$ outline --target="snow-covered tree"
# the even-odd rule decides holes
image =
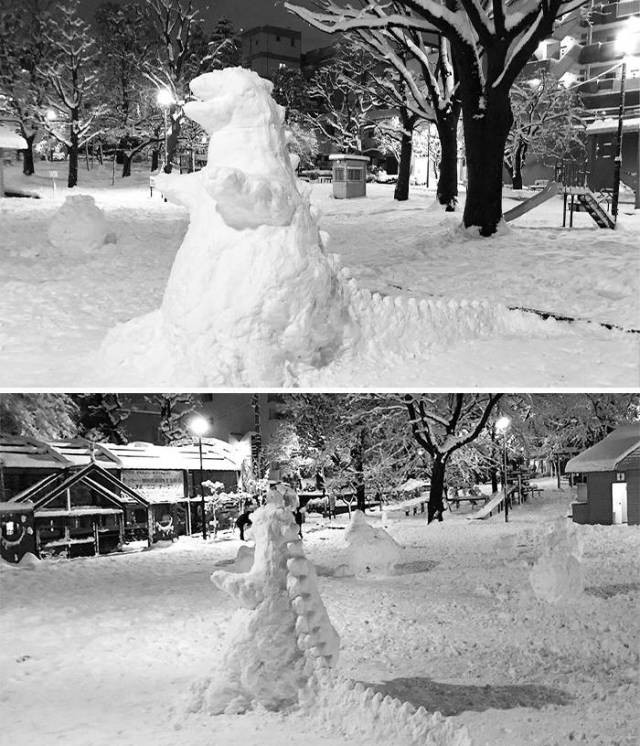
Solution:
[[[372,61],[364,51],[352,45],[343,43],[336,46],[334,55],[331,60],[320,66],[309,82],[308,94],[315,105],[315,110],[306,115],[305,119],[318,130],[321,136],[336,147],[339,152],[361,154],[363,150],[363,141],[372,128],[371,114],[374,104],[368,85]]]
[[[338,17],[323,13],[326,0],[320,0],[321,10],[314,14],[331,26],[334,32],[348,33],[360,29],[381,30],[409,29],[424,33],[435,32],[442,34],[450,43],[457,74],[457,87],[462,105],[468,179],[463,221],[465,227],[478,227],[480,234],[486,236],[494,234],[502,217],[502,173],[505,144],[513,119],[509,94],[513,83],[533,54],[540,42],[551,35],[557,19],[585,4],[586,0],[416,0],[381,3],[374,0],[367,0],[361,5],[345,4]],[[286,6],[310,21],[315,12],[286,1]]]
[[[47,439],[53,439],[71,437],[77,434],[77,418],[79,413],[78,408],[71,397],[65,394],[41,393],[6,393],[0,395],[0,436],[13,435]]]
[[[136,155],[147,147],[159,143],[162,124],[162,119],[155,100],[156,89],[142,74],[152,55],[152,38],[141,1],[122,5],[112,2],[104,2],[98,7],[95,17],[98,44],[102,61],[102,90],[108,107],[104,118],[105,127],[122,164],[122,177],[130,176],[132,161]]]
[[[585,140],[586,128],[585,111],[582,107],[579,94],[575,91],[568,89],[552,76],[543,74],[540,79],[528,80],[517,79],[511,90],[511,105],[513,113],[513,124],[508,136],[505,150],[504,165],[511,177],[514,189],[522,189],[522,169],[529,157],[551,162],[564,157],[574,158],[581,153],[586,158]]]
[[[188,420],[194,411],[196,406],[193,394],[187,393],[167,393],[148,396],[148,398],[160,406],[160,415],[161,419],[159,429],[165,443],[169,445],[177,441],[183,441],[192,436],[188,428]]]
[[[495,407],[502,397],[502,394],[406,394],[405,403],[409,416],[409,421],[414,438],[431,459],[431,482],[428,515],[429,523],[437,517],[441,519],[444,508],[444,488],[447,466],[456,452],[474,442],[484,430]]]
[[[96,99],[99,88],[99,77],[98,73],[99,55],[90,26],[78,15],[79,0],[65,0],[56,6],[45,31],[45,37],[49,44],[49,54],[41,62],[41,70],[47,81],[49,94],[47,104],[54,113],[53,117],[44,117],[43,122],[48,132],[66,147],[68,152],[68,188],[76,186],[78,181],[78,159],[80,149],[101,132],[96,123],[106,107]]]
[[[204,72],[214,70],[223,69],[229,67],[239,66],[241,59],[241,50],[238,35],[231,20],[227,18],[221,18],[216,23],[208,41],[208,50],[201,63],[201,71]]]
[[[28,176],[35,172],[33,146],[42,127],[43,116],[46,109],[46,81],[41,72],[41,66],[48,54],[49,43],[45,34],[50,11],[54,5],[53,0],[25,0],[19,6],[12,0],[0,0],[0,115],[16,123],[22,136],[27,143],[27,149],[23,153],[23,173]]]
[[[84,393],[70,395],[79,408],[78,433],[89,440],[124,444],[128,443],[128,436],[124,424],[129,414],[123,406],[119,395],[114,393]]]
[[[457,126],[460,115],[460,102],[455,81],[455,71],[452,63],[449,43],[442,34],[405,25],[374,26],[367,24],[352,24],[347,30],[342,23],[348,18],[352,20],[372,5],[368,0],[356,0],[347,7],[336,0],[321,0],[313,4],[319,10],[310,10],[288,1],[284,5],[319,29],[329,33],[342,33],[364,45],[381,67],[371,70],[377,93],[388,105],[396,108],[403,127],[396,199],[406,199],[408,195],[413,131],[420,121],[434,121],[441,141],[444,167],[440,169],[437,192],[439,202],[452,210],[457,202]],[[403,3],[391,0],[376,10],[380,14],[409,14]]]

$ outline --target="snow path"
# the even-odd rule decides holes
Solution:
[[[339,669],[343,674],[418,705],[442,711],[468,727],[475,746],[549,746],[573,741],[598,746],[631,746],[637,742],[639,723],[637,710],[640,625],[640,533],[635,526],[577,527],[584,541],[585,595],[572,605],[555,607],[536,601],[527,581],[531,563],[539,556],[543,535],[554,520],[565,515],[571,493],[552,491],[548,480],[541,499],[513,509],[506,525],[501,516],[481,522],[467,520],[464,509],[427,528],[420,517],[394,522],[389,532],[406,548],[399,575],[381,579],[332,578],[330,572],[345,560],[340,530],[306,526],[305,551],[318,568],[320,592],[343,642]],[[234,608],[231,600],[208,581],[213,568],[227,566],[241,543],[236,538],[206,544],[186,539],[139,554],[43,563],[32,572],[0,566],[1,707],[12,716],[2,719],[6,743],[65,743],[69,746],[153,744],[279,746],[283,743],[321,745],[374,743],[370,737],[358,742],[333,734],[316,732],[301,715],[258,712],[214,718],[183,713],[191,683],[209,675],[219,656]]]
[[[432,194],[415,187],[408,203],[394,203],[389,185],[370,185],[367,200],[335,200],[330,197],[330,185],[317,185],[311,198],[323,214],[319,225],[331,235],[329,250],[337,253],[362,287],[388,294],[434,299],[478,300],[537,309],[632,328],[640,328],[640,254],[637,250],[640,215],[622,215],[621,230],[609,233],[591,226],[587,215],[577,213],[575,230],[561,230],[561,200],[552,200],[504,229],[503,234],[489,241],[471,237],[459,229],[460,214],[446,215],[432,204]],[[186,211],[148,194],[145,175],[138,173],[124,186],[83,188],[104,210],[118,243],[108,244],[90,258],[59,257],[47,244],[46,229],[66,190],[53,201],[49,189],[40,188],[43,200],[4,200],[0,205],[0,386],[81,388],[128,385],[126,381],[102,381],[91,358],[110,327],[159,307],[173,259],[187,227]],[[416,386],[635,387],[640,383],[640,342],[638,335],[610,332],[591,324],[558,323],[546,337],[525,332],[457,342],[452,329],[448,345],[411,360],[402,350],[373,350],[355,360],[347,354],[326,369],[304,373],[298,382],[301,386],[372,387]],[[152,370],[147,385],[154,386]],[[91,176],[98,183],[102,175]]]

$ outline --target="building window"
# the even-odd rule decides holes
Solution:
[[[295,45],[295,40],[292,36],[290,42],[291,42],[291,46],[294,47]]]
[[[334,176],[336,181],[345,181],[345,173],[344,168],[336,168],[334,172]]]
[[[278,69],[283,69],[287,67],[286,63],[279,63],[278,67],[280,68]]]
[[[362,169],[358,168],[348,168],[347,171],[347,181],[361,181],[363,173]]]
[[[276,41],[279,42],[280,42],[281,38],[279,35],[276,35]]]

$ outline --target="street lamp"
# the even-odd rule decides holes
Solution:
[[[622,29],[617,34],[614,45],[615,51],[624,55],[621,65],[621,76],[619,100],[616,145],[616,153],[614,161],[614,172],[611,209],[613,218],[617,220],[621,176],[622,156],[623,124],[625,105],[625,92],[627,61],[627,56],[637,44],[638,33],[640,32],[640,21],[635,18],[630,18]],[[638,195],[636,195],[636,204],[638,201]]]
[[[209,431],[210,425],[208,420],[202,416],[196,415],[190,421],[188,425],[190,431],[198,438],[199,456],[199,477],[201,501],[202,523],[202,532],[203,540],[207,540],[206,511],[203,481],[203,466],[202,443],[202,438]]]
[[[169,171],[167,170],[169,165],[168,160],[168,110],[175,101],[173,94],[168,88],[159,88],[157,94],[157,104],[163,109],[164,119],[164,131],[165,159],[164,170],[167,174]]]
[[[505,522],[508,522],[508,514],[509,510],[508,499],[507,472],[507,434],[512,420],[508,416],[503,415],[496,421],[495,426],[496,431],[502,434],[503,438],[503,475],[504,497]]]

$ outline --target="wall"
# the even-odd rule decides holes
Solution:
[[[589,509],[589,523],[612,524],[612,506],[611,485],[615,478],[615,474],[611,472],[596,472],[587,474],[587,482]]]

